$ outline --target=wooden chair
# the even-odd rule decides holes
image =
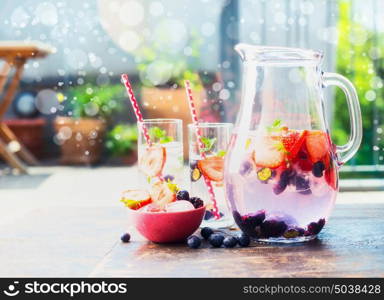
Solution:
[[[27,173],[27,170],[22,160],[32,165],[36,165],[39,163],[36,159],[29,151],[26,147],[21,144],[15,135],[4,122],[4,116],[12,102],[16,91],[19,85],[24,66],[24,65],[28,59],[42,58],[53,52],[52,48],[46,45],[38,43],[27,43],[20,41],[4,41],[0,43],[0,59],[5,62],[0,70],[0,152],[0,156],[12,167],[17,169],[22,173]],[[9,83],[7,87],[6,86],[7,80]],[[14,69],[14,72],[12,76],[12,69]]]

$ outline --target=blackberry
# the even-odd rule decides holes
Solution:
[[[182,191],[178,191],[176,196],[177,200],[187,200],[188,202],[189,198],[189,194],[188,191],[184,190],[180,190]]]
[[[199,199],[201,198],[196,197],[193,197],[189,198],[189,200],[195,208],[196,209],[201,207],[205,205],[204,204],[203,200]]]
[[[287,227],[286,223],[284,221],[270,220],[266,220],[268,221],[264,221],[261,225],[261,231],[264,237],[265,236],[266,238],[273,237],[279,237],[286,231]]]

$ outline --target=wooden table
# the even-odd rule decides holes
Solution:
[[[0,95],[2,94],[0,100],[0,155],[9,165],[23,173],[27,172],[26,168],[17,155],[28,163],[36,165],[37,161],[34,157],[19,141],[15,135],[3,121],[4,116],[10,105],[11,104],[20,81],[24,65],[28,59],[43,58],[53,51],[51,47],[40,43],[27,43],[20,41],[4,41],[0,43],[0,59],[4,60],[4,63],[0,71]],[[3,94],[2,93],[8,80],[9,78],[9,83]],[[14,69],[13,78],[11,74],[12,69]]]
[[[284,245],[254,244],[249,248],[219,249],[212,249],[205,245],[199,250],[190,249],[183,245],[159,245],[145,241],[134,232],[131,243],[125,244],[118,242],[92,272],[90,276],[129,277],[361,277],[384,277],[384,203],[364,203],[338,204],[330,220],[321,233],[318,239],[304,244]]]

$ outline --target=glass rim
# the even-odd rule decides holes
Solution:
[[[170,118],[154,118],[150,119],[143,119],[143,122],[137,121],[137,123],[152,124],[173,124],[182,123],[182,119]]]
[[[188,128],[197,128],[195,127],[202,128],[226,128],[233,127],[233,123],[225,122],[201,122],[203,123],[199,123],[198,126],[192,123],[188,124]]]
[[[239,43],[234,47],[244,61],[252,62],[258,65],[299,65],[312,64],[317,65],[321,63],[324,55],[322,51],[315,50],[311,49],[301,48],[285,47],[273,46],[253,45],[249,44]]]

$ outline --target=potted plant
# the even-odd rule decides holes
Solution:
[[[64,103],[66,107],[67,116],[58,116],[54,121],[54,125],[56,133],[56,142],[61,146],[61,162],[64,164],[92,164],[99,161],[103,150],[104,140],[107,123],[112,114],[120,108],[120,100],[123,95],[123,91],[120,85],[99,86],[88,85],[74,87],[67,90],[67,99]]]
[[[134,164],[137,160],[137,141],[138,137],[137,126],[133,124],[117,124],[107,133],[106,142],[105,144],[108,151],[113,158],[112,162],[123,163],[129,165]]]
[[[182,119],[185,125],[192,122],[189,110],[189,106],[184,87],[184,80],[189,80],[193,89],[195,104],[198,112],[206,96],[198,72],[199,61],[201,40],[193,33],[187,51],[188,55],[178,56],[173,53],[165,51],[155,43],[150,47],[142,47],[136,56],[138,63],[139,76],[142,83],[141,93],[140,93],[146,118],[173,118]],[[187,157],[188,152],[187,141],[188,137],[187,130],[187,126],[184,126],[184,156]]]

